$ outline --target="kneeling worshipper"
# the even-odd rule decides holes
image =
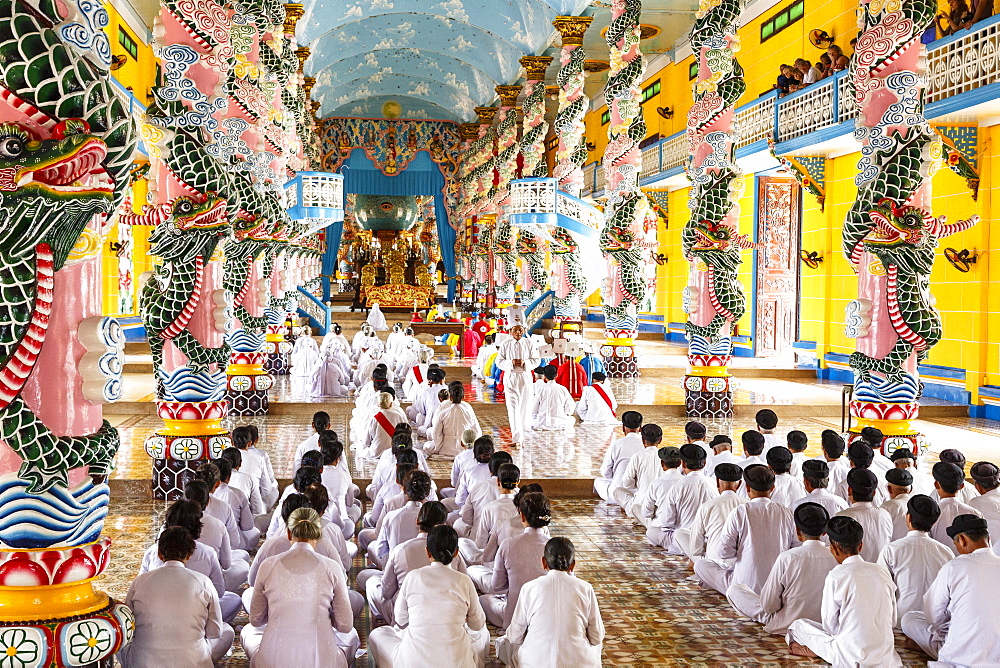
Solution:
[[[495,344],[495,334],[486,334],[483,345],[478,349],[476,362],[472,368],[472,374],[474,378],[485,380],[488,375],[486,368],[490,359],[498,350]]]
[[[901,624],[905,635],[942,666],[1000,666],[1000,558],[992,552],[987,520],[972,514],[964,514],[954,518],[946,531],[954,541],[958,555],[943,566],[925,595],[923,609],[909,612],[903,616]]]
[[[444,387],[445,371],[435,366],[427,368],[425,382],[415,386],[413,396],[407,395],[412,404],[405,411],[408,419],[417,429],[418,433],[426,433],[425,427],[429,428],[437,402],[437,392]]]
[[[354,386],[351,380],[349,369],[345,364],[343,359],[346,355],[338,341],[320,351],[320,363],[314,375],[311,390],[311,397],[346,397]]]
[[[233,628],[223,622],[216,590],[206,575],[184,567],[196,550],[195,540],[183,527],[171,527],[162,531],[157,542],[157,556],[164,566],[139,575],[131,585],[124,601],[134,616],[134,634],[131,642],[118,652],[117,657],[123,668],[154,668],[169,666],[183,666],[193,668],[210,668],[225,657],[230,650],[235,636]]]
[[[887,570],[878,564],[866,562],[860,555],[865,534],[860,523],[848,516],[834,516],[827,524],[827,534],[831,545],[830,550],[838,565],[827,575],[822,589],[821,622],[801,618],[792,622],[786,636],[790,652],[795,656],[818,657],[837,667],[870,666],[900,667],[903,663],[894,648],[895,586]]]
[[[545,366],[543,370],[544,381],[536,384],[533,411],[533,428],[537,430],[558,430],[570,428],[575,425],[574,413],[576,406],[568,390],[561,385],[555,382],[556,370],[553,366]]]
[[[337,323],[332,323],[332,330],[326,334],[321,344],[321,352],[330,347],[337,342],[342,345],[343,350],[349,352],[351,349],[351,344],[343,334],[343,328]]]
[[[546,542],[542,564],[546,574],[525,584],[522,588],[506,633],[496,643],[497,656],[504,664],[521,668],[600,668],[602,644],[606,634],[597,599],[591,584],[575,576],[575,550],[571,540],[564,537],[555,537]]]
[[[433,355],[433,350],[429,348],[422,348],[418,353],[418,362],[410,367],[407,371],[403,383],[402,388],[405,398],[409,401],[414,401],[420,392],[426,385],[428,378],[428,371]]]
[[[290,358],[290,381],[292,385],[292,391],[294,395],[308,400],[311,395],[315,378],[322,364],[322,359],[317,342],[310,336],[301,336],[296,339]]]
[[[635,411],[625,411],[621,417],[621,428],[623,436],[615,440],[607,447],[600,469],[600,477],[595,479],[594,490],[599,496],[610,504],[618,503],[613,498],[614,491],[621,486],[621,480],[631,456],[643,450],[643,443],[640,431],[642,426],[642,415]]]
[[[428,456],[453,459],[465,450],[463,435],[468,429],[474,433],[473,441],[482,434],[480,424],[470,404],[464,401],[465,391],[460,381],[454,381],[448,388],[450,402],[443,408],[437,411],[433,418],[431,433],[432,440],[424,444],[423,451]]]
[[[387,331],[389,328],[386,320],[378,302],[376,302],[371,305],[366,321],[375,331]]]
[[[469,576],[448,567],[458,555],[458,534],[446,524],[432,527],[427,535],[426,551],[432,560],[431,564],[408,573],[398,593],[394,611],[395,626],[384,626],[372,630],[368,637],[370,651],[378,668],[427,668],[431,666],[470,667],[483,668],[489,647],[489,633],[486,627],[486,620],[473,583]]]
[[[377,459],[385,451],[390,449],[397,424],[408,424],[405,414],[395,403],[393,394],[387,391],[380,393],[378,400],[378,409],[370,419],[364,435],[361,452],[362,456],[372,460]]]
[[[616,411],[618,403],[604,373],[596,371],[592,376],[593,381],[591,385],[584,387],[576,409],[577,414],[583,423],[618,425]]]
[[[375,343],[380,343],[380,341],[369,323],[365,322],[352,339],[351,346],[352,359],[357,361],[362,353],[370,348]]]
[[[719,495],[701,505],[689,529],[676,531],[673,538],[676,543],[693,564],[703,558],[717,561],[728,567],[732,566],[732,560],[724,560],[719,556],[721,534],[729,516],[737,506],[747,502],[745,498],[737,493],[743,479],[743,469],[734,463],[723,462],[715,466],[714,477]]]
[[[987,520],[991,534],[1000,537],[1000,467],[990,462],[982,461],[971,466],[970,473],[976,489],[981,494],[968,503]],[[1000,556],[1000,539],[993,547],[993,551]]]
[[[290,549],[266,560],[258,571],[249,612],[250,622],[241,632],[241,642],[253,668],[283,668],[291,666],[298,668],[348,668],[360,646],[348,595],[347,578],[341,563],[316,553],[315,545],[323,537],[319,514],[311,508],[297,508],[288,518],[287,535],[292,544]]]
[[[583,393],[584,388],[588,385],[588,375],[583,366],[574,359],[579,352],[579,345],[574,342],[569,342],[565,349],[565,354],[560,354],[552,364],[557,366],[556,382],[567,389],[574,400],[579,400]],[[558,340],[553,342],[554,348]]]
[[[807,619],[819,623],[821,619],[821,599],[817,594],[828,575],[838,563],[826,545],[819,540],[825,532],[829,516],[825,508],[811,501],[799,505],[793,513],[798,539],[802,544],[781,553],[775,562],[759,595],[743,584],[732,584],[727,591],[727,598],[737,612],[763,625],[768,633],[784,636],[792,622],[798,619]]]
[[[662,502],[662,507],[657,510],[657,521],[649,525],[646,535],[650,543],[666,548],[670,554],[682,554],[683,550],[674,539],[676,532],[688,530],[701,506],[705,503],[718,496],[717,485],[713,479],[705,475],[703,470],[707,459],[707,452],[701,446],[693,443],[686,443],[679,449],[682,476],[670,485]]]
[[[720,539],[719,557],[723,560],[735,559],[732,569],[705,558],[695,563],[695,572],[704,587],[714,589],[725,595],[731,584],[746,584],[752,592],[759,594],[770,572],[771,567],[781,553],[798,544],[792,512],[769,498],[774,488],[774,473],[764,465],[749,465],[743,472],[744,483],[748,489],[749,502],[736,507],[726,521]]]

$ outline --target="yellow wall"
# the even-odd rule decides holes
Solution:
[[[105,30],[111,42],[111,51],[114,56],[126,55],[126,62],[120,67],[112,72],[112,76],[124,87],[130,89],[140,103],[144,105],[148,104],[150,91],[155,82],[156,66],[156,60],[150,46],[144,42],[142,35],[138,35],[124,20],[111,5],[107,5],[109,16],[109,23]],[[137,43],[137,59],[133,59],[119,42],[119,27],[125,30]]]

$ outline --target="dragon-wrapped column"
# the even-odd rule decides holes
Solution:
[[[612,19],[605,36],[611,53],[611,68],[605,94],[610,116],[608,135],[609,140],[604,156],[607,203],[604,227],[601,232],[600,244],[608,265],[608,278],[602,290],[606,342],[600,350],[610,377],[636,377],[640,374],[633,344],[637,335],[639,310],[650,309],[652,279],[655,269],[651,255],[655,242],[655,220],[651,217],[648,203],[638,184],[641,159],[639,144],[645,136],[646,130],[641,104],[641,83],[645,69],[644,59],[639,47],[641,0],[615,0],[612,4]]]
[[[497,125],[498,149],[496,160],[497,175],[495,184],[489,194],[485,212],[496,214],[497,218],[493,249],[495,265],[495,287],[497,306],[505,306],[514,302],[517,279],[517,242],[518,232],[507,220],[502,211],[508,198],[510,183],[516,176],[517,160],[519,145],[516,101],[523,87],[508,85],[495,86],[501,102]]]
[[[688,172],[692,182],[689,192],[690,217],[681,234],[684,254],[690,265],[689,278],[683,294],[684,309],[688,316],[686,327],[689,371],[684,380],[687,416],[725,420],[733,416],[732,381],[727,369],[732,355],[732,328],[745,312],[745,297],[737,276],[742,250],[752,245],[737,232],[739,215],[738,201],[742,187],[742,175],[735,162],[737,131],[734,120],[736,103],[745,90],[743,71],[735,57],[739,44],[737,33],[743,0],[723,0],[719,3],[703,0],[689,37],[698,62],[698,74],[693,87],[694,102],[688,116],[687,134],[689,143]]]
[[[108,15],[101,5],[10,2],[0,4],[0,188],[3,218],[0,235],[0,499],[0,645],[5,666],[112,666],[116,652],[130,642],[135,624],[130,610],[93,586],[109,565],[110,540],[102,535],[110,494],[108,482],[119,445],[119,434],[102,416],[102,405],[120,398],[124,335],[116,319],[101,316],[101,249],[114,227],[113,211],[123,204],[130,184],[129,171],[138,136],[134,120],[115,93],[109,77],[110,45],[102,29],[83,27],[107,25]]]
[[[863,143],[857,178],[858,195],[844,222],[843,251],[858,275],[858,298],[848,304],[844,332],[857,340],[857,350],[848,360],[855,376],[851,414],[855,419],[851,441],[866,427],[876,427],[884,433],[883,451],[887,453],[900,446],[918,450],[918,434],[911,423],[918,415],[921,388],[917,367],[942,336],[942,320],[933,304],[929,281],[939,239],[972,227],[979,217],[952,224],[931,215],[931,176],[940,164],[941,146],[924,115],[924,90],[927,84],[920,37],[933,21],[937,5],[929,0],[908,0],[894,4],[860,4],[859,14],[860,33],[848,78],[859,110],[855,134]]]
[[[284,248],[280,249],[275,261],[275,266],[270,276],[269,299],[265,314],[267,321],[265,337],[267,356],[264,369],[271,375],[288,375],[290,371],[290,355],[293,345],[291,328],[289,323],[285,295],[285,289],[289,274],[293,269],[293,260],[290,249],[286,243]]]

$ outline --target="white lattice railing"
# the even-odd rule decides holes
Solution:
[[[977,24],[971,29],[933,43],[928,49],[927,65],[930,83],[926,100],[930,103],[994,83],[1000,82],[1000,14]]]
[[[665,139],[662,145],[662,171],[666,171],[678,167],[682,167],[688,157],[689,149],[689,144],[686,133],[682,132]]]
[[[662,144],[657,143],[642,149],[642,160],[640,174],[640,178],[644,178],[662,171],[660,164],[660,154]]]
[[[520,179],[512,181],[510,191],[510,198],[506,210],[507,215],[544,213],[551,213],[555,211],[555,201],[558,182],[556,179]]]
[[[834,101],[835,87],[839,80],[830,78],[813,85],[794,95],[780,101],[778,108],[778,127],[782,141],[805,135],[811,132],[835,124],[837,115]]]
[[[605,184],[605,172],[602,165],[597,167],[596,172],[596,179],[595,192],[600,192],[604,190]]]
[[[737,147],[743,147],[771,137],[774,132],[775,94],[771,93],[737,109],[736,114],[736,126],[740,137]]]

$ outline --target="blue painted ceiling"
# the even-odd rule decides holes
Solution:
[[[557,56],[558,36],[551,23],[557,15],[595,14],[595,21],[587,35],[588,59],[609,60],[599,31],[610,22],[608,3],[590,0],[303,0],[305,13],[296,26],[298,44],[310,46],[311,54],[305,65],[305,75],[317,78],[311,97],[321,103],[318,116],[383,117],[382,105],[391,99],[402,105],[401,117],[475,121],[474,107],[489,105],[496,100],[495,85],[516,83],[521,73],[520,56],[546,53]],[[645,40],[642,47],[653,55],[668,48],[687,30],[696,0],[646,0],[642,20],[665,28],[657,40]],[[589,75],[588,92],[603,85],[606,75]],[[546,83],[555,84],[558,56],[550,68]]]

